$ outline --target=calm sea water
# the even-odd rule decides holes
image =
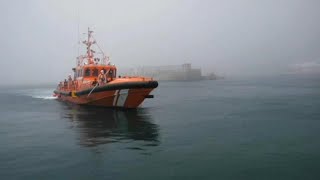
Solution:
[[[0,89],[0,179],[184,179],[278,179],[320,179],[320,80],[312,78],[295,78],[281,77],[276,79],[228,80],[189,82],[160,82],[159,88],[154,92],[155,99],[148,99],[138,110],[118,110],[77,106],[60,102],[51,97],[53,87],[25,87]]]

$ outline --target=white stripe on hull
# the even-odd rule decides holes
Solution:
[[[120,90],[119,95],[117,102],[117,106],[121,106],[120,107],[124,106],[126,100],[128,95],[128,89],[122,89],[124,90]]]
[[[119,90],[116,90],[114,95],[113,106],[115,106],[118,96],[118,94]]]
[[[116,90],[114,95],[113,106],[123,107],[125,103],[128,96],[128,93],[129,89],[123,89],[121,90]]]

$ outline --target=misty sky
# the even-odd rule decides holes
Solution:
[[[11,84],[19,84],[56,83],[66,77],[71,71],[78,53],[78,24],[81,33],[86,32],[88,26],[93,28],[96,38],[100,45],[111,58],[112,63],[116,64],[119,69],[133,67],[190,63],[206,72],[213,71],[226,76],[259,75],[279,74],[290,71],[320,71],[320,0],[314,0],[182,0],[92,0],[84,1],[70,0],[66,1],[60,0],[13,0],[7,1],[1,0],[0,12],[1,28],[1,47],[0,76],[6,78],[4,83]]]

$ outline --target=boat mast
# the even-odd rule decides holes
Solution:
[[[98,47],[101,52],[100,53],[102,54],[103,58],[102,62],[99,63],[102,64],[106,64],[106,62],[104,61],[108,60],[108,57],[106,56],[105,55],[101,48],[97,43],[95,39],[92,34],[93,34],[93,32],[88,26],[88,31],[87,40],[83,41],[82,43],[86,45],[87,49],[87,51],[85,56],[79,56],[79,61],[78,61],[79,63],[81,58],[87,59],[87,64],[94,64],[99,62],[100,60],[99,58],[95,58],[94,55],[95,51],[91,49],[91,47],[94,43]]]
[[[86,38],[89,38],[85,41],[82,42],[87,46],[87,54],[86,56],[88,65],[89,64],[93,64],[94,62],[94,52],[91,48],[91,45],[96,43],[94,42],[96,41],[91,41],[92,37],[92,35],[93,31],[88,28],[88,37]]]

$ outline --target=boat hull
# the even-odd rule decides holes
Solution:
[[[158,86],[157,81],[150,81],[146,82],[141,82],[112,84],[108,84],[103,86],[99,86],[86,89],[79,91],[63,91],[55,90],[54,92],[58,99],[64,101],[82,105],[100,106],[107,107],[135,108],[136,108],[147,98],[154,97],[150,95],[151,91]]]

